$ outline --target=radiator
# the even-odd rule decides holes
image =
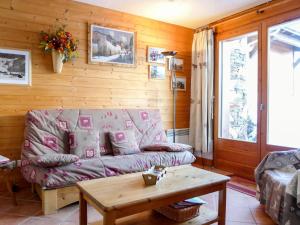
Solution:
[[[175,142],[179,143],[188,144],[189,144],[189,128],[183,128],[181,129],[175,129]],[[172,143],[173,141],[173,129],[168,129],[166,132],[168,140],[168,142]]]

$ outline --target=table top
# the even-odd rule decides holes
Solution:
[[[11,170],[17,167],[17,160],[10,160],[10,161],[2,163],[0,163],[0,169],[6,169],[4,170],[9,169]]]
[[[121,208],[127,205],[146,202],[150,200],[163,198],[185,192],[193,191],[197,188],[204,188],[211,185],[224,183],[230,180],[229,177],[194,167],[190,165],[183,165],[185,166],[168,167],[166,176],[157,184],[150,186],[146,186],[142,176],[142,172],[123,175],[78,182],[77,185],[82,193],[90,198],[97,205],[104,210],[110,210],[113,208]]]

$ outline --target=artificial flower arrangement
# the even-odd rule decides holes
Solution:
[[[65,26],[61,26],[63,27],[58,28],[55,33],[50,34],[43,31],[41,31],[41,35],[40,48],[46,53],[50,53],[54,51],[58,53],[62,56],[62,62],[64,63],[76,57],[77,57],[78,40],[74,39],[70,32],[66,32],[64,28],[65,28]]]

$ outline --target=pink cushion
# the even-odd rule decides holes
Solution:
[[[79,131],[70,132],[69,135],[70,153],[78,156],[83,159],[98,158],[102,155],[100,154],[99,139],[99,133],[98,131],[88,130],[77,130]]]
[[[140,151],[139,147],[138,146],[134,131],[130,130],[122,130],[120,131],[115,131],[109,132],[110,141],[111,143],[114,155],[125,155],[139,153]]]

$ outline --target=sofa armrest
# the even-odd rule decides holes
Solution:
[[[69,154],[46,154],[44,155],[34,156],[29,158],[30,163],[40,167],[47,167],[45,168],[51,167],[55,167],[67,165],[75,162],[79,160],[79,158],[77,155]]]
[[[264,172],[264,171],[272,169],[280,169],[289,165],[293,165],[299,163],[300,163],[300,149],[292,149],[294,150],[270,152],[268,155],[267,154],[264,158],[256,168],[255,171],[255,178],[257,183],[259,184],[260,178]]]

